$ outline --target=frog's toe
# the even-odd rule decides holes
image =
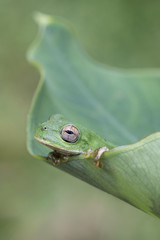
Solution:
[[[102,168],[103,167],[103,163],[99,160],[94,160],[94,165],[97,167]]]
[[[53,165],[59,165],[60,163],[60,159],[52,159]]]

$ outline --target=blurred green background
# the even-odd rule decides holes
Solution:
[[[116,0],[112,1],[106,0],[78,0],[48,0],[44,1],[0,0],[0,108],[1,133],[0,144],[0,239],[6,240],[10,239],[15,240],[25,239],[68,240],[92,239],[123,240],[139,239],[143,240],[160,239],[160,221],[107,194],[42,162],[29,155],[26,149],[26,126],[27,116],[33,95],[40,78],[38,71],[26,61],[26,51],[36,35],[38,29],[32,18],[33,13],[38,10],[46,14],[50,14],[64,18],[72,25],[79,41],[90,55],[97,60],[110,65],[125,68],[155,68],[160,67],[160,17],[159,13],[160,1],[138,1]]]

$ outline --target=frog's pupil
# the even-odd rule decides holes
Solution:
[[[74,133],[70,130],[66,130],[66,133],[71,134],[72,134]]]

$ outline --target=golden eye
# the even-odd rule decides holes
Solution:
[[[79,131],[75,126],[71,125],[66,125],[61,131],[61,138],[65,141],[71,143],[73,143],[77,141],[80,135]]]

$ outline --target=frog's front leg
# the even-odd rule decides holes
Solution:
[[[85,158],[88,158],[93,157],[94,159],[94,165],[100,168],[104,167],[103,166],[103,164],[100,160],[101,157],[104,152],[108,152],[110,150],[106,147],[102,147],[100,148],[99,148],[95,150],[93,150],[89,149],[85,155]]]
[[[53,165],[58,165],[62,162],[64,162],[68,161],[68,157],[61,154],[55,151],[51,152],[48,154],[47,160],[52,160]]]

